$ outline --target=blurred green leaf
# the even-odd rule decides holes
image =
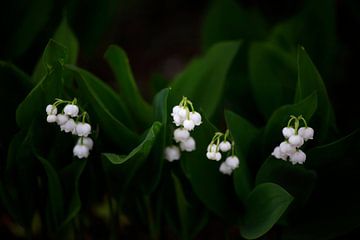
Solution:
[[[295,98],[295,102],[297,103],[301,101],[309,95],[316,91],[318,96],[318,106],[317,111],[314,117],[318,121],[316,122],[317,132],[318,132],[317,137],[319,141],[323,141],[327,138],[329,129],[330,127],[334,126],[335,122],[335,118],[331,104],[329,98],[327,94],[326,88],[319,73],[309,57],[306,52],[304,48],[299,46],[298,49],[298,79]]]
[[[124,124],[132,125],[128,111],[119,96],[108,86],[98,78],[87,71],[72,65],[66,65],[66,69],[72,71],[75,75],[80,88],[79,90],[82,94],[86,101],[90,103],[90,107],[93,108],[99,124],[109,138],[114,142],[122,149],[128,149],[134,146],[138,139],[137,135]]]
[[[152,110],[150,105],[143,99],[138,89],[132,73],[126,53],[123,49],[115,45],[111,45],[107,50],[105,54],[105,59],[107,60],[111,67],[115,76],[122,95],[126,103],[131,110],[137,120],[138,119],[141,123],[149,124],[151,121],[151,114]]]
[[[258,11],[254,9],[243,9],[235,0],[214,0],[211,4],[208,10],[204,21],[202,37],[204,49],[207,49],[217,42],[223,41],[244,39],[248,40],[261,39],[265,37],[267,29],[266,23]]]
[[[259,185],[263,183],[270,182],[275,183],[281,186],[295,198],[294,203],[297,203],[301,205],[305,204],[308,199],[314,188],[316,178],[316,174],[313,170],[308,170],[303,166],[297,165],[293,165],[289,162],[280,159],[276,159],[273,157],[269,157],[262,165],[258,172],[256,176],[256,185]],[[306,164],[310,161],[309,157],[305,164]]]
[[[245,213],[242,219],[240,226],[240,231],[242,236],[247,239],[255,239],[260,237],[270,230],[277,222],[286,210],[294,198],[285,190],[280,186],[276,184],[272,183],[264,183],[255,187],[246,200],[245,205]]]
[[[220,103],[228,70],[237,51],[242,42],[224,42],[215,45],[210,49],[204,57],[193,60],[182,73],[177,76],[171,85],[172,91],[173,92],[170,103],[171,106],[178,104],[183,96],[189,97],[196,107],[202,108],[208,117],[211,117]]]
[[[265,127],[263,138],[264,148],[264,155],[267,157],[271,153],[273,148],[277,145],[280,144],[283,139],[282,132],[281,134],[282,129],[286,126],[289,119],[290,115],[294,115],[297,116],[302,115],[309,123],[317,109],[317,96],[316,92],[312,92],[312,94],[305,98],[301,101],[295,104],[282,106],[274,112],[268,121]]]
[[[254,94],[255,100],[260,111],[266,118],[270,117],[273,111],[282,105],[292,103],[296,84],[296,57],[287,52],[286,52],[277,46],[268,42],[256,42],[251,45],[249,53],[249,69],[250,79],[252,86],[252,90]]]
[[[248,155],[250,151],[251,146],[259,135],[259,130],[253,126],[250,122],[238,115],[230,111],[225,111],[225,117],[227,125],[233,138],[235,142],[235,150],[237,156],[239,157],[240,163],[239,167],[234,171],[233,179],[236,192],[238,196],[241,200],[245,199],[251,191],[252,183],[247,161],[248,161]]]

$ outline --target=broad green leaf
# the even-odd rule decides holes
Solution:
[[[49,72],[37,84],[20,104],[16,111],[16,119],[17,123],[21,128],[28,127],[31,123],[34,117],[38,117],[42,115],[45,117],[46,115],[45,111],[45,107],[50,103],[54,101],[54,99],[62,96],[62,80],[63,68],[62,64],[66,54],[66,51],[64,47],[54,41],[50,40],[45,50],[46,54],[45,61],[49,68]]]
[[[49,219],[51,224],[51,228],[56,230],[60,224],[62,220],[64,212],[64,208],[62,188],[60,180],[56,171],[50,163],[44,158],[36,154],[37,158],[41,163],[44,169],[47,176],[47,186],[48,196],[47,200],[48,205],[46,214]]]
[[[180,162],[184,172],[191,184],[193,190],[199,199],[204,203],[207,208],[228,222],[236,222],[238,217],[238,212],[240,207],[235,193],[233,187],[232,179],[230,176],[222,174],[219,170],[220,162],[207,159],[206,156],[207,147],[211,140],[214,134],[217,130],[207,119],[203,117],[203,124],[193,131],[192,137],[196,140],[196,150],[190,153],[182,152]]]
[[[172,91],[172,95],[170,103],[171,106],[178,104],[183,96],[188,97],[195,104],[196,108],[202,108],[207,116],[211,117],[220,103],[228,70],[237,51],[242,42],[224,42],[215,45],[208,51],[206,55],[191,62],[184,71],[177,76],[171,85]]]
[[[112,141],[116,143],[122,149],[127,149],[133,146],[137,142],[138,138],[137,134],[132,131],[124,124],[132,125],[128,112],[119,96],[108,86],[98,78],[87,71],[72,65],[66,65],[66,68],[74,73],[81,92],[86,101],[91,104],[90,107],[93,108],[97,118],[98,123],[100,124],[101,128]]]
[[[263,183],[270,182],[275,183],[281,186],[295,198],[294,203],[296,202],[301,205],[305,204],[308,199],[314,188],[316,177],[316,173],[311,170],[307,170],[304,166],[296,165],[292,165],[290,162],[281,160],[282,159],[276,159],[270,156],[262,165],[258,172],[256,176],[256,185],[259,185]],[[305,165],[311,161],[308,157]]]
[[[140,144],[136,147],[127,155],[119,155],[111,153],[103,153],[103,167],[109,178],[114,191],[119,194],[123,193],[122,191],[126,190],[130,183],[133,179],[135,175],[142,166],[146,161],[158,135],[162,126],[161,122],[154,122],[152,126],[148,131],[145,137]]]
[[[151,114],[152,110],[150,105],[143,99],[141,95],[134,79],[126,53],[123,49],[115,45],[111,45],[107,50],[105,54],[105,58],[108,62],[113,71],[116,78],[117,83],[120,88],[121,93],[126,103],[131,110],[137,120],[138,119],[142,123],[148,124],[151,120]]]
[[[334,122],[334,115],[332,107],[329,98],[327,94],[326,88],[318,71],[307,54],[304,48],[299,46],[298,49],[298,79],[295,98],[296,103],[300,102],[314,91],[316,91],[318,96],[318,108],[315,116],[316,120],[317,132],[318,132],[317,137],[319,141],[323,141],[327,138],[329,127],[333,126]]]
[[[206,14],[203,27],[202,37],[204,49],[207,49],[217,42],[224,41],[244,39],[249,40],[265,38],[266,33],[266,23],[258,11],[254,9],[243,9],[235,0],[213,0]]]
[[[270,230],[277,222],[289,206],[293,199],[291,195],[279,185],[272,183],[264,183],[255,187],[246,200],[245,205],[245,213],[242,218],[240,226],[240,232],[242,236],[247,239],[255,239],[260,237]]]
[[[250,150],[252,145],[259,134],[259,130],[253,126],[250,122],[243,118],[230,111],[225,111],[225,117],[227,125],[230,131],[232,137],[234,138],[235,144],[236,155],[239,157],[240,163],[239,167],[234,171],[233,176],[234,184],[236,192],[239,198],[243,200],[247,197],[251,190],[252,182],[250,178],[250,174],[248,166],[248,159]]]
[[[282,105],[292,103],[296,81],[296,57],[287,52],[286,52],[277,46],[268,42],[256,42],[251,45],[249,53],[249,73],[255,100],[260,111],[266,118],[270,117],[273,111]]]
[[[79,47],[76,37],[70,28],[67,21],[65,16],[62,21],[58,27],[53,37],[54,41],[62,45],[66,50],[66,54],[63,59],[64,63],[71,64],[75,64],[77,60],[78,51]],[[32,78],[35,83],[41,80],[46,74],[48,70],[46,64],[46,57],[50,54],[46,52],[48,48],[45,48],[45,51],[38,62],[33,73]]]
[[[281,132],[283,127],[287,126],[287,123],[291,114],[297,116],[302,115],[307,121],[309,123],[317,109],[317,95],[314,91],[313,93],[301,101],[295,104],[282,106],[274,112],[268,121],[265,127],[263,138],[264,148],[264,156],[269,156],[275,146],[279,145],[283,139],[282,133]]]
[[[182,188],[180,180],[175,176],[177,175],[172,174],[172,177],[174,185],[176,197],[176,203],[180,222],[181,232],[182,239],[189,239],[189,234],[188,223],[189,221],[188,216],[189,218],[188,213],[187,211],[189,207],[189,203],[187,201]]]
[[[335,162],[342,161],[344,153],[351,152],[360,146],[360,131],[358,128],[357,130],[344,137],[337,140],[328,144],[316,147],[311,149],[306,153],[307,155],[308,162],[309,167],[314,168],[320,168],[324,166],[329,166]]]

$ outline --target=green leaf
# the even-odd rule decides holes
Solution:
[[[291,202],[292,202],[293,198],[288,192],[278,185],[273,183],[264,183],[255,187],[248,197],[245,203],[245,213],[242,219],[240,226],[240,231],[243,238],[250,239],[255,239],[260,237],[270,230],[277,222],[283,214],[287,209]]]
[[[67,21],[65,16],[62,21],[58,27],[53,37],[54,41],[60,44],[65,48],[66,54],[63,58],[63,63],[72,64],[76,64],[79,49],[78,42],[75,35],[70,28]],[[47,73],[46,58],[50,55],[47,53],[48,47],[46,47],[44,53],[41,57],[36,66],[33,73],[32,78],[35,83],[40,81]]]
[[[256,42],[251,45],[249,53],[249,73],[255,100],[260,111],[266,118],[270,117],[273,111],[282,105],[292,103],[293,99],[296,82],[296,59],[294,54],[294,56],[275,45],[268,42]]]
[[[120,193],[127,188],[137,172],[144,163],[148,157],[162,126],[161,122],[154,122],[142,142],[127,155],[119,155],[111,153],[103,153],[103,166],[108,176],[112,180],[113,190]]]
[[[185,70],[177,76],[171,85],[173,92],[170,103],[172,106],[178,104],[184,95],[194,102],[197,108],[202,108],[207,116],[211,117],[220,103],[228,70],[237,51],[242,42],[224,42],[215,45],[210,49],[204,57],[193,60]]]
[[[225,111],[225,117],[227,125],[233,138],[235,142],[235,150],[237,156],[239,157],[240,163],[239,167],[234,171],[233,177],[235,189],[239,199],[243,200],[247,197],[251,190],[252,185],[251,178],[248,166],[248,162],[249,154],[251,146],[259,135],[259,130],[255,127],[249,122],[245,119],[241,117],[230,111]]]
[[[282,128],[286,126],[289,119],[290,115],[294,115],[297,116],[301,115],[309,122],[314,114],[317,108],[317,95],[314,91],[313,93],[301,101],[295,104],[291,105],[286,105],[281,107],[274,112],[268,121],[265,127],[263,138],[264,148],[264,154],[267,158],[272,151],[274,147],[280,143],[283,139],[281,132]]]
[[[235,0],[214,0],[208,10],[204,21],[202,37],[204,49],[207,49],[217,42],[223,41],[243,39],[251,40],[264,38],[266,34],[266,23],[258,11],[254,9],[243,9]]]
[[[108,86],[98,78],[87,71],[72,65],[66,65],[66,69],[71,71],[75,74],[77,82],[79,85],[80,89],[79,89],[83,96],[91,105],[90,107],[93,108],[99,124],[109,138],[114,142],[122,149],[128,149],[135,145],[138,139],[138,135],[128,128],[125,124],[132,125],[128,112],[119,96]]]
[[[294,204],[297,203],[301,205],[305,204],[308,199],[314,188],[316,178],[316,174],[313,170],[308,170],[303,166],[293,165],[289,162],[274,158],[270,156],[262,165],[258,172],[256,176],[256,185],[268,182],[276,183],[288,191],[295,199]],[[311,161],[308,157],[306,164]]]
[[[334,125],[334,115],[332,107],[329,98],[327,94],[326,88],[318,71],[307,54],[304,48],[299,46],[298,49],[298,79],[295,98],[296,103],[300,102],[314,91],[316,91],[318,96],[318,109],[315,117],[317,120],[316,125],[318,134],[317,135],[318,141],[323,141],[327,138],[328,132],[330,127]]]
[[[207,119],[203,117],[203,122],[201,126],[195,130],[192,136],[196,141],[196,150],[190,153],[183,152],[180,161],[180,163],[185,174],[189,180],[196,195],[205,205],[210,210],[228,222],[236,222],[239,214],[239,204],[233,188],[232,178],[219,172],[220,162],[210,160],[206,158],[206,149],[214,134],[217,130]]]
[[[132,114],[143,123],[147,124],[151,122],[151,114],[152,110],[150,105],[143,99],[138,89],[132,73],[126,53],[123,49],[115,45],[111,45],[107,50],[105,54],[105,58],[108,62],[113,71],[116,78],[117,83],[120,88],[122,95],[128,107],[132,110]]]

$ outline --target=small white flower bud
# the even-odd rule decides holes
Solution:
[[[67,104],[64,108],[63,110],[66,115],[73,117],[77,117],[79,112],[79,109],[77,105],[71,104]]]
[[[174,130],[174,139],[176,142],[180,142],[185,141],[190,137],[190,133],[186,129],[182,128],[178,128]]]
[[[295,129],[291,127],[285,127],[282,129],[282,133],[284,137],[288,139],[289,138],[294,135],[295,135]]]
[[[306,159],[306,155],[303,151],[299,150],[298,149],[295,153],[289,156],[291,158],[289,159],[292,164],[302,164],[304,163]]]
[[[57,110],[56,106],[49,104],[48,106],[47,104],[46,111],[47,115],[55,115],[57,114]]]
[[[57,117],[56,121],[58,125],[62,125],[66,123],[69,119],[70,118],[66,115],[64,114],[58,114]]]
[[[222,162],[224,163],[221,163],[219,170],[220,172],[226,175],[231,175],[232,171],[233,171],[231,167],[226,164],[226,162]]]
[[[173,107],[172,110],[172,115],[177,115],[179,112],[181,108],[179,105],[177,105]]]
[[[288,142],[293,146],[297,148],[301,147],[304,143],[304,139],[301,136],[297,135],[291,135],[293,136],[289,137]]]
[[[87,158],[89,155],[89,148],[87,146],[83,145],[78,145],[77,143],[73,149],[73,155],[76,156],[81,159],[82,158]]]
[[[195,125],[193,121],[191,120],[186,119],[183,123],[184,128],[190,131],[194,129]]]
[[[164,153],[164,158],[167,160],[171,162],[175,160],[179,160],[181,155],[180,150],[177,146],[173,145],[171,146],[169,146],[165,148]]]
[[[239,161],[238,157],[234,156],[230,156],[228,157],[227,157],[225,161],[226,162],[226,166],[227,165],[233,170],[239,166]]]
[[[198,112],[194,111],[195,112],[190,112],[190,118],[194,123],[197,126],[201,125],[202,121],[202,117],[201,116]]]
[[[86,145],[84,146],[88,147],[89,150],[92,150],[94,144],[93,140],[89,137],[80,137],[77,142],[77,145]]]
[[[278,159],[288,160],[287,159],[287,154],[282,152],[283,151],[281,151],[279,146],[276,146],[271,155]]]
[[[48,123],[52,123],[56,122],[57,117],[55,116],[57,115],[48,115],[47,117],[47,121]]]
[[[183,107],[179,107],[177,114],[179,116],[180,116],[181,119],[186,119],[186,118],[188,111],[187,109]]]
[[[216,155],[215,157],[216,153],[214,152],[209,152],[209,150],[206,154],[206,157],[210,160],[215,160],[215,159]]]
[[[78,136],[82,136],[87,137],[91,132],[91,125],[87,123],[77,123],[76,128],[76,133]]]
[[[209,144],[207,148],[207,151],[210,152],[217,152],[217,145],[215,144]]]
[[[223,141],[219,144],[219,148],[222,152],[226,152],[230,150],[231,148],[231,143],[227,141]]]
[[[66,123],[60,126],[61,130],[61,131],[65,131],[66,133],[71,132],[73,132],[76,128],[76,124],[74,120],[73,119],[69,119]]]
[[[180,142],[180,148],[183,152],[184,151],[190,152],[195,150],[196,149],[196,145],[195,140],[191,137],[190,136],[187,140]]]
[[[296,148],[287,142],[285,141],[281,143],[279,147],[280,151],[285,154],[288,155],[293,154],[296,150]]]
[[[221,160],[222,155],[221,154],[220,152],[215,152],[214,160],[218,161]]]
[[[305,141],[309,140],[310,139],[312,140],[313,139],[314,131],[311,127],[302,127],[298,130],[298,134],[302,137],[303,137]]]
[[[183,121],[179,115],[173,115],[173,123],[177,126],[181,126],[183,123]]]

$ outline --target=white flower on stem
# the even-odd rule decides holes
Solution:
[[[194,111],[195,112],[190,112],[190,120],[192,120],[196,126],[197,126],[201,125],[202,121],[202,117],[201,116],[198,112]]]
[[[216,152],[207,151],[209,152],[206,153],[206,157],[210,160],[215,160],[216,156]]]
[[[77,117],[79,112],[79,109],[77,105],[71,104],[67,104],[64,108],[63,110],[66,115],[73,117]]]
[[[192,120],[188,119],[186,119],[185,121],[184,119],[183,126],[183,127],[189,131],[193,130],[195,126],[195,124]]]
[[[282,129],[282,133],[284,137],[288,139],[289,138],[294,135],[295,135],[295,129],[291,127],[285,127]]]
[[[48,123],[52,123],[56,122],[57,117],[55,116],[57,115],[48,115],[47,117],[47,121]]]
[[[165,148],[164,153],[164,158],[169,161],[171,162],[175,160],[179,160],[181,155],[179,147],[178,147],[174,145],[170,146],[169,146]]]
[[[239,161],[238,157],[234,156],[231,156],[227,157],[225,161],[226,165],[230,167],[233,170],[239,166]]]
[[[56,121],[59,126],[60,124],[60,126],[66,123],[69,119],[69,117],[67,115],[63,114],[58,114],[57,117]]]
[[[219,149],[223,152],[229,152],[227,151],[231,150],[231,143],[228,141],[222,141],[219,145]]]
[[[187,140],[180,142],[180,148],[183,152],[184,151],[190,152],[195,150],[196,148],[196,144],[195,140],[191,137],[190,136]]]
[[[81,145],[81,144],[86,146],[86,148],[87,146],[89,150],[92,150],[94,144],[93,140],[89,137],[80,137],[77,142],[77,145]]]
[[[207,148],[207,151],[210,152],[217,152],[217,145],[215,144],[209,144]]]
[[[288,142],[293,146],[297,148],[301,147],[304,143],[304,139],[299,135],[291,135],[293,136],[289,137]]]
[[[280,159],[287,160],[288,155],[287,154],[282,152],[279,146],[276,146],[271,155],[278,159]]]
[[[46,111],[47,115],[56,115],[57,113],[57,107],[53,105],[49,104],[48,106],[47,104]]]
[[[66,123],[60,126],[61,130],[61,131],[65,131],[66,133],[70,132],[74,132],[76,128],[76,124],[74,120],[73,119],[69,119]]]
[[[226,162],[222,162],[224,163],[221,163],[219,170],[220,172],[226,175],[231,175],[231,174],[233,170],[230,166],[228,166]]]
[[[174,140],[177,142],[182,142],[187,140],[190,136],[190,135],[189,131],[183,128],[178,128],[174,130]]]
[[[81,123],[77,123],[76,128],[76,133],[78,136],[82,136],[87,137],[91,132],[91,125],[87,123],[83,123],[79,122]]]
[[[301,150],[297,150],[295,153],[289,156],[289,159],[292,164],[303,164],[305,162],[306,158],[306,154]]]
[[[304,141],[306,141],[310,139],[312,140],[314,135],[314,131],[313,128],[309,127],[301,127],[300,129],[299,127],[298,133],[302,138],[303,136]]]
[[[174,115],[173,118],[173,123],[177,126],[181,126],[183,123],[183,121],[179,115]]]
[[[82,144],[78,144],[73,148],[73,152],[74,156],[75,156],[81,159],[82,158],[87,158],[89,155],[89,148],[86,146]]]
[[[287,142],[288,141],[283,141],[279,146],[279,151],[280,149],[281,153],[288,155],[289,155],[293,154],[296,150],[296,148],[292,145]]]
[[[182,107],[180,106],[177,112],[177,115],[183,120],[185,120],[188,113],[188,110],[184,107]]]

